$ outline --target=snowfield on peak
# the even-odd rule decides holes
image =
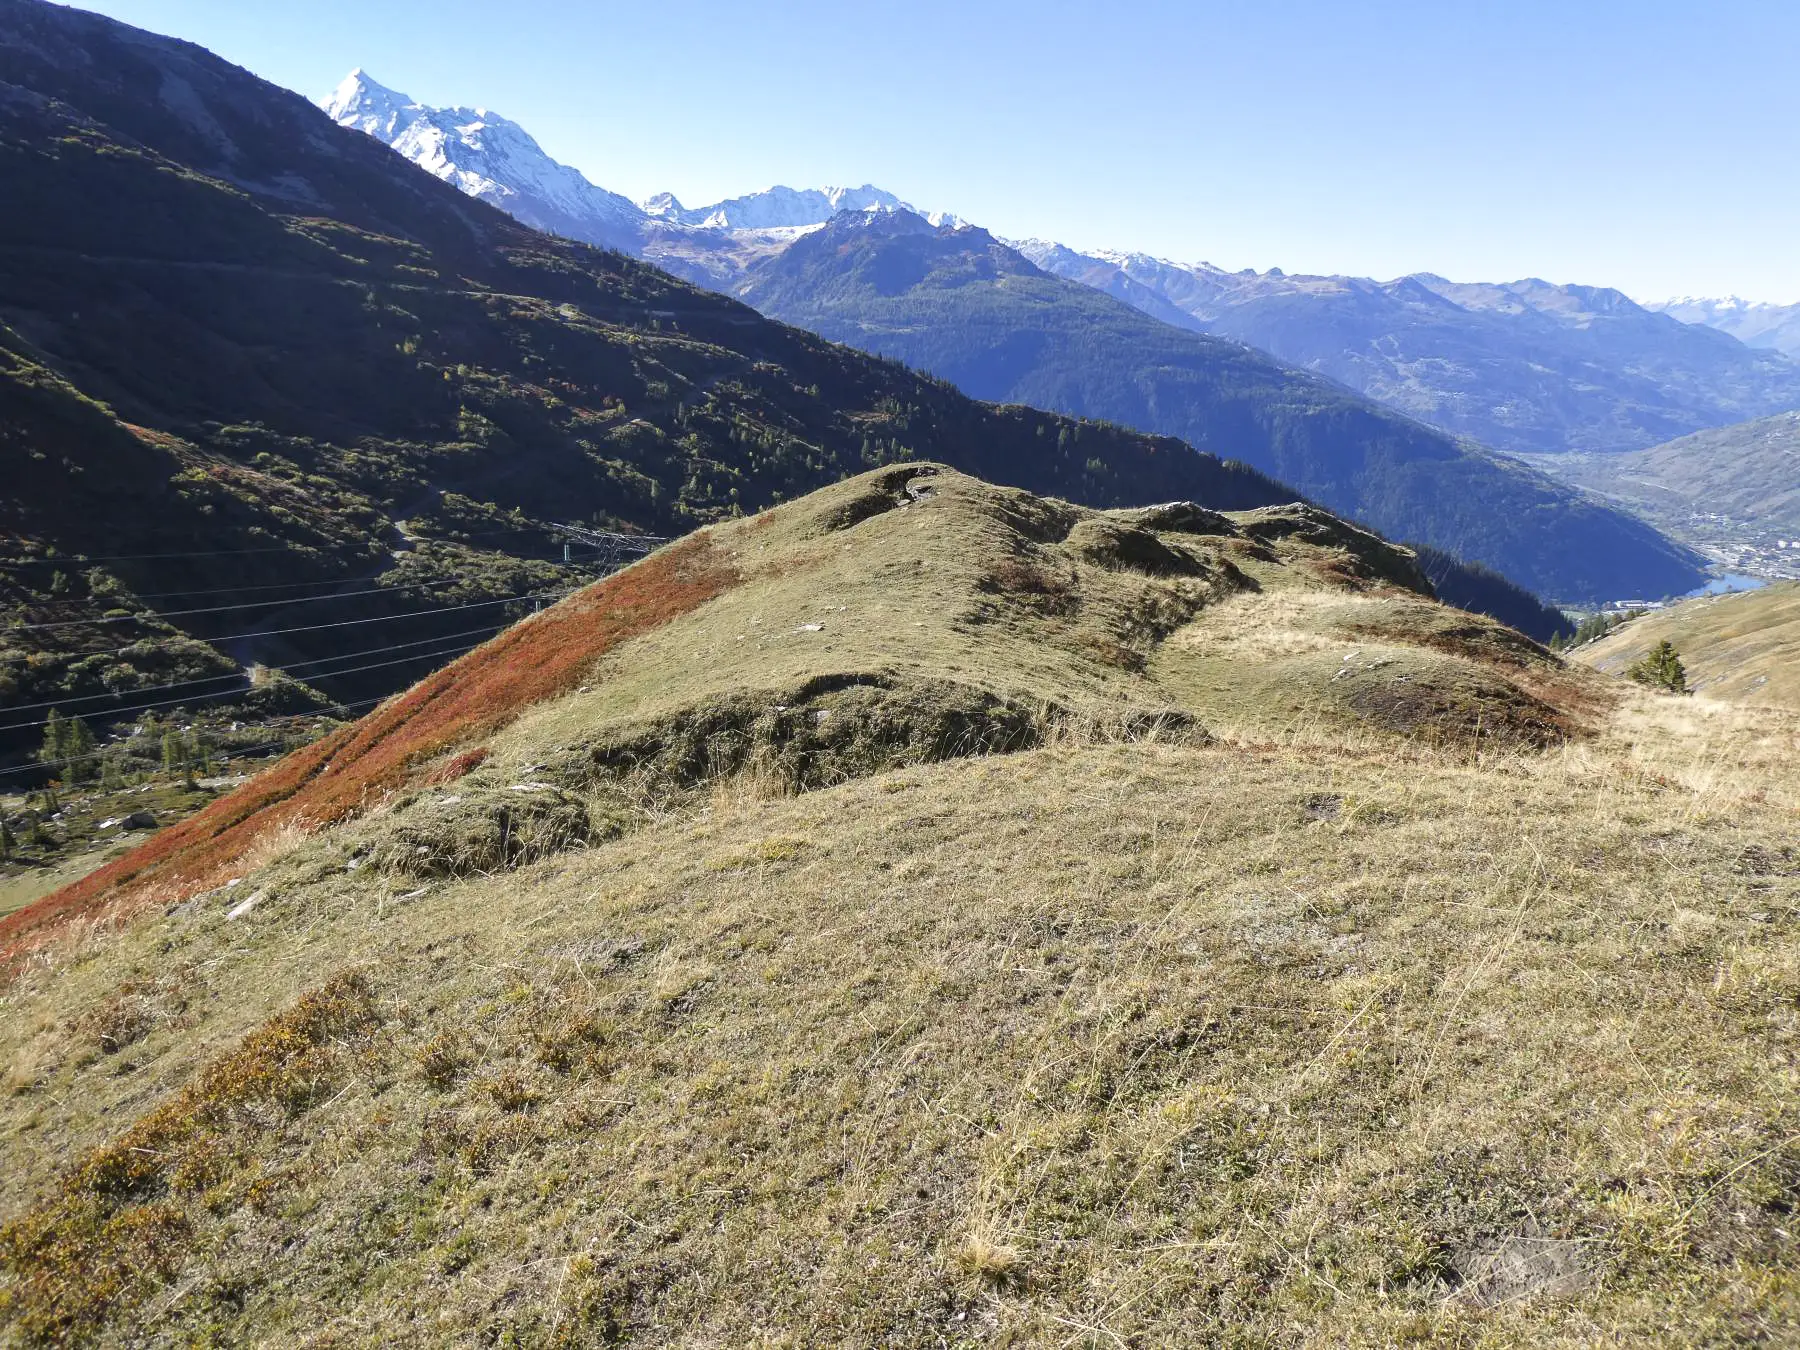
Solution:
[[[335,121],[380,139],[429,173],[537,228],[611,247],[631,247],[640,237],[644,215],[630,200],[595,185],[578,171],[551,158],[521,126],[484,108],[430,108],[381,85],[359,69],[351,74],[321,105]]]
[[[707,285],[723,285],[760,257],[775,252],[844,211],[913,211],[911,204],[871,184],[804,189],[779,186],[689,209],[671,192],[658,193],[639,203],[594,184],[579,171],[554,159],[516,122],[482,108],[435,108],[381,85],[359,67],[319,104],[338,124],[359,130],[383,142],[431,174],[539,229],[582,241],[622,249]],[[920,213],[934,225],[964,223],[947,212]]]

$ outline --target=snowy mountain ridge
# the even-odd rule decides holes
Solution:
[[[533,226],[585,241],[674,260],[709,251],[732,253],[747,247],[753,255],[823,224],[841,211],[915,211],[914,206],[871,184],[798,190],[783,185],[689,209],[671,193],[660,193],[639,203],[592,183],[579,170],[554,160],[519,124],[483,108],[433,108],[385,86],[358,67],[320,105],[335,121],[379,139],[435,176]],[[921,213],[934,224],[962,223],[947,213]],[[695,232],[728,237],[715,239],[673,237]]]
[[[1800,303],[1790,304],[1749,300],[1736,296],[1720,298],[1681,296],[1649,304],[1646,308],[1670,315],[1684,322],[1702,324],[1728,333],[1750,346],[1777,350],[1792,356],[1800,356]]]
[[[320,105],[338,124],[358,129],[384,142],[431,174],[539,229],[613,247],[629,247],[641,235],[644,213],[629,199],[594,185],[582,173],[551,158],[520,125],[482,108],[431,108],[383,86],[358,68]]]

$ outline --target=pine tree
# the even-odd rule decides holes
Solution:
[[[98,773],[95,758],[96,740],[91,730],[82,718],[76,717],[65,724],[65,757],[69,762],[65,774],[66,780],[72,784],[91,780]]]
[[[1685,668],[1674,645],[1667,639],[1663,639],[1643,658],[1627,670],[1626,675],[1636,682],[1677,694],[1685,694],[1689,692],[1686,680]]]
[[[0,819],[0,862],[7,862],[11,861],[16,842],[7,823],[4,819]]]
[[[69,724],[53,707],[49,713],[45,729],[43,748],[40,753],[40,761],[46,765],[59,766],[69,758]]]
[[[179,736],[172,730],[166,730],[163,734],[161,744],[163,771],[172,776],[182,768],[183,750]]]

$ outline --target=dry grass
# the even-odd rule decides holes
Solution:
[[[866,514],[823,534],[808,502],[716,537],[743,584],[616,649],[579,688],[487,737],[491,758],[461,780],[303,840],[251,881],[271,898],[235,922],[213,898],[41,951],[0,998],[0,1047],[21,1072],[0,1105],[14,1232],[62,1222],[72,1157],[108,1157],[183,1100],[330,970],[357,963],[380,1021],[294,1053],[332,1056],[301,1105],[236,1114],[203,1192],[160,1179],[130,1197],[137,1284],[85,1322],[113,1340],[356,1343],[1519,1345],[1788,1343],[1800,1332],[1792,1215],[1800,1202],[1800,718],[1603,687],[1530,655],[1446,651],[1441,627],[1388,624],[1410,601],[1363,578],[1351,614],[1382,626],[1345,635],[1307,547],[1279,537],[1238,561],[1269,609],[1217,582],[1142,576],[1049,555],[1056,543],[998,533],[952,481],[927,506]],[[811,678],[879,666],[904,690],[924,671],[1062,713],[1024,752],[880,763],[814,791],[722,750],[708,764],[743,767],[665,796],[624,834],[503,871],[415,880],[348,863],[456,795],[578,762],[748,685],[778,703]],[[1405,734],[1337,696],[1343,685],[1418,671],[1449,681],[1504,680],[1570,720],[1566,739]],[[102,1055],[84,1013],[179,970],[185,1009]],[[979,585],[1018,550],[1072,583],[1052,614]],[[13,1334],[65,1323],[22,1321],[47,1260],[25,1246],[5,1276]],[[1146,674],[1130,678],[1083,654],[1082,638],[1105,631],[1147,653]],[[1356,676],[1329,677],[1350,650],[1374,656]],[[1201,719],[1177,736],[1137,712]]]
[[[1755,591],[1690,600],[1662,611],[1639,616],[1608,637],[1574,650],[1573,659],[1618,676],[1666,638],[1680,649],[1690,688],[1722,701],[1800,710],[1800,583],[1780,583]]]
[[[279,1222],[193,1216],[169,1260],[182,1274],[253,1267],[296,1226],[316,1235],[289,1264],[283,1300],[252,1294],[228,1322],[287,1340],[328,1319],[361,1337],[418,1340],[629,1334],[655,1343],[714,1344],[785,1326],[840,1345],[927,1337],[1161,1343],[1194,1335],[1246,1343],[1504,1343],[1780,1340],[1797,1310],[1787,1215],[1800,1196],[1798,866],[1791,864],[1793,779],[1772,752],[1796,744],[1794,723],[1669,722],[1670,702],[1642,695],[1603,737],[1559,751],[1471,755],[1355,744],[1077,745],[923,768],[797,797],[742,797],[508,878],[462,883],[380,917],[348,877],[247,920],[260,959],[212,991],[211,1038],[288,996],[268,976],[360,955],[408,1016],[342,1098],[289,1124],[280,1161],[307,1181]],[[131,1087],[72,1061],[8,1108],[25,1191],[56,1175],[59,1141],[105,1130],[107,1103]],[[172,941],[189,961],[246,941],[242,926],[196,915],[126,934],[105,955],[14,993],[19,1011],[77,1002]],[[141,1073],[180,1072],[183,1042],[166,1038]],[[174,1333],[219,1310],[174,1307],[153,1323]],[[380,1260],[357,1233],[382,1231]]]

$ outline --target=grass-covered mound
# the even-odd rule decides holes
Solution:
[[[288,801],[342,802],[333,778],[369,788],[334,824],[287,807],[245,813],[226,876],[185,872],[178,856],[16,938],[0,1033],[11,1075],[0,1108],[12,1182],[0,1204],[1,1314],[15,1339],[714,1344],[1483,1344],[1783,1340],[1797,1318],[1790,1213],[1799,1199],[1792,722],[1788,715],[1617,689],[1493,625],[1430,603],[1406,554],[1312,510],[1094,512],[926,467],[871,474],[688,543],[728,584],[582,653],[583,626],[550,610],[410,697],[417,754],[395,754],[371,718]],[[562,676],[463,720],[434,718],[497,679],[499,650],[522,672],[555,653]]]

